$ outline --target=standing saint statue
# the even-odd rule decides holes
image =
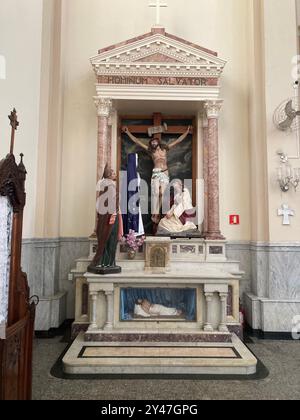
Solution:
[[[91,273],[102,275],[121,273],[121,267],[116,266],[116,253],[118,241],[120,240],[123,235],[123,228],[122,219],[119,207],[119,202],[116,183],[117,176],[115,172],[107,166],[104,171],[103,179],[98,182],[97,187],[97,192],[99,192],[96,205],[97,213],[97,227],[96,231],[98,242],[97,250],[94,258],[87,271]]]
[[[161,143],[160,136],[154,136],[150,141],[148,146],[140,139],[136,138],[129,130],[128,127],[123,127],[123,130],[133,142],[140,146],[150,154],[154,164],[154,169],[153,169],[151,185],[152,195],[152,221],[156,224],[158,224],[160,220],[160,211],[162,203],[162,198],[170,182],[167,154],[169,150],[175,147],[187,138],[187,137],[191,132],[191,127],[189,126],[186,132],[176,140],[171,141],[169,145]]]

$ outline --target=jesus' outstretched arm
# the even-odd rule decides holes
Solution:
[[[146,150],[148,150],[147,144],[146,146],[142,141],[131,134],[128,128],[129,127],[123,127],[122,129],[124,133],[126,133],[131,140],[135,143],[141,147]]]
[[[186,132],[176,140],[175,140],[168,145],[169,147],[169,149],[171,149],[179,144],[186,139],[186,138],[191,132],[192,127],[190,126],[189,126]]]

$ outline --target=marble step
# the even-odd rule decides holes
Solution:
[[[239,269],[239,263],[235,261],[229,261],[223,262],[210,262],[196,261],[198,262],[190,261],[185,261],[185,264],[181,261],[172,261],[171,263],[170,270],[174,272],[186,274],[188,269],[188,272],[199,272],[200,267],[202,272],[213,268],[235,276],[241,276],[245,273]],[[145,266],[145,260],[121,260],[117,261],[117,265],[121,266],[124,272],[144,272]],[[71,271],[72,275],[80,275],[85,273],[89,264],[91,260],[87,258],[82,258],[76,261],[76,268]]]
[[[125,331],[123,330],[110,332],[108,331],[94,331],[88,330],[84,336],[84,341],[87,342],[137,342],[141,343],[148,342],[157,342],[172,343],[176,342],[187,343],[205,343],[209,342],[216,343],[222,343],[224,342],[231,343],[232,335],[230,332],[215,332],[193,331],[189,332],[167,331]]]
[[[123,374],[134,375],[138,374],[165,375],[195,375],[199,374],[222,375],[251,375],[256,373],[257,360],[244,344],[233,334],[231,343],[146,343],[134,342],[104,343],[94,342],[88,343],[84,341],[84,335],[80,334],[67,352],[63,360],[64,371],[68,374],[104,374]]]

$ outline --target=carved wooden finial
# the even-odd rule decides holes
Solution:
[[[10,124],[12,128],[11,133],[11,141],[10,150],[10,154],[13,154],[14,150],[15,131],[18,129],[19,123],[17,117],[17,112],[15,108],[14,108],[10,115],[8,117],[10,121]]]
[[[24,173],[25,177],[26,177],[27,172],[23,162],[24,154],[22,153],[21,152],[20,157],[21,159],[19,165],[18,164],[19,171]]]

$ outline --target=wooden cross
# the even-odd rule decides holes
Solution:
[[[283,206],[282,204],[282,208],[278,209],[278,216],[283,216],[283,225],[290,225],[290,216],[295,216],[295,212],[294,211],[290,209],[288,205],[284,204]]]
[[[15,107],[8,117],[10,121],[10,124],[12,128],[11,133],[11,141],[10,150],[10,154],[13,154],[14,150],[15,131],[18,129],[19,123],[17,119],[17,113]]]
[[[150,2],[149,7],[155,7],[156,9],[156,25],[159,26],[160,24],[160,9],[163,7],[167,7],[169,6],[165,3],[162,3],[161,0],[153,0],[155,1],[151,3]]]

